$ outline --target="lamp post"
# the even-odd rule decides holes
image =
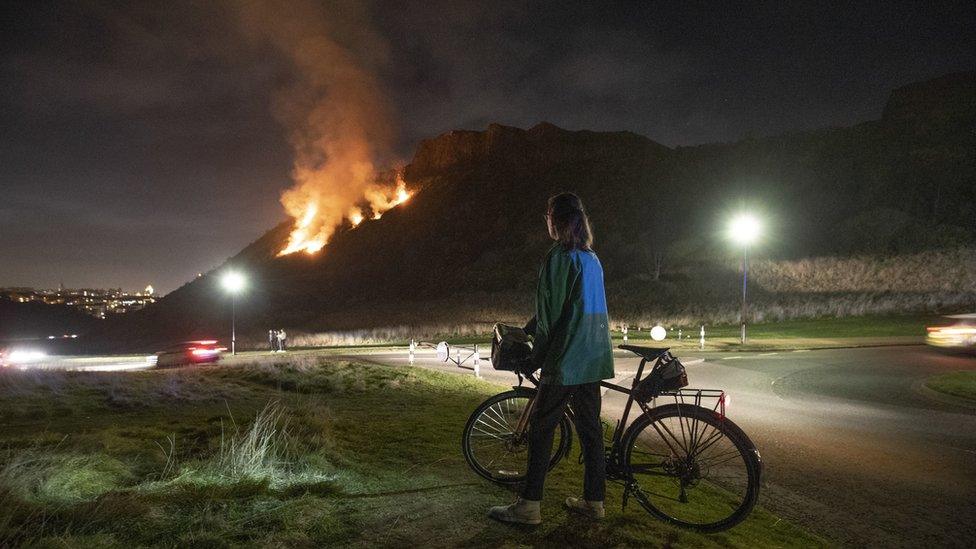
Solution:
[[[754,243],[758,237],[761,229],[760,221],[750,214],[740,214],[732,219],[729,226],[729,235],[731,239],[743,247],[743,262],[742,297],[740,319],[740,340],[743,345],[746,341],[747,295],[748,267],[748,251],[749,245]]]
[[[236,355],[236,295],[245,287],[246,283],[245,278],[239,272],[233,271],[229,271],[222,276],[221,283],[224,289],[231,295],[232,307],[232,332],[231,345],[232,355]]]

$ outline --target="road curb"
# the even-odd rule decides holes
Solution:
[[[918,394],[926,398],[943,404],[947,404],[969,409],[976,412],[976,401],[962,397],[952,395],[931,389],[924,384],[927,379],[916,382],[912,385],[912,389]]]
[[[829,350],[852,349],[865,349],[874,348],[897,347],[924,346],[924,343],[891,343],[889,344],[851,345],[843,345],[816,347],[770,347],[747,349],[706,349],[699,352],[716,353],[742,353],[775,352],[810,351]]]

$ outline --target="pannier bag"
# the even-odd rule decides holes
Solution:
[[[531,370],[531,360],[532,348],[531,339],[522,328],[498,323],[494,325],[491,355],[492,367],[497,370],[512,371],[526,373]]]
[[[640,401],[645,402],[656,397],[663,392],[675,391],[689,385],[685,368],[677,358],[672,357],[669,361],[663,363],[654,368],[650,374],[636,387],[635,398]]]

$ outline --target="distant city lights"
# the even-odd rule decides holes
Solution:
[[[152,286],[147,286],[146,290],[133,292],[109,288],[105,289],[93,288],[70,289],[60,286],[55,289],[37,289],[29,287],[8,287],[0,288],[0,298],[5,298],[14,302],[23,303],[37,302],[49,305],[64,305],[94,317],[103,319],[110,314],[120,314],[141,309],[157,301]]]

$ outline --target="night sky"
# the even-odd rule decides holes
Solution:
[[[292,152],[274,106],[295,70],[272,48],[242,31],[233,2],[81,2],[4,2],[0,12],[0,285],[143,288],[148,283],[165,293],[220,263],[285,218],[278,196],[291,185]],[[396,137],[391,162],[408,161],[418,140],[453,129],[483,129],[490,121],[525,127],[546,120],[569,129],[632,130],[670,146],[722,141],[828,126],[843,126],[878,117],[890,90],[903,84],[976,67],[976,2],[803,3],[803,9],[772,1],[717,10],[719,3],[649,2],[568,8],[566,2],[524,5],[452,0],[445,2],[326,2],[330,28],[363,69],[374,74],[394,114],[390,122]]]

